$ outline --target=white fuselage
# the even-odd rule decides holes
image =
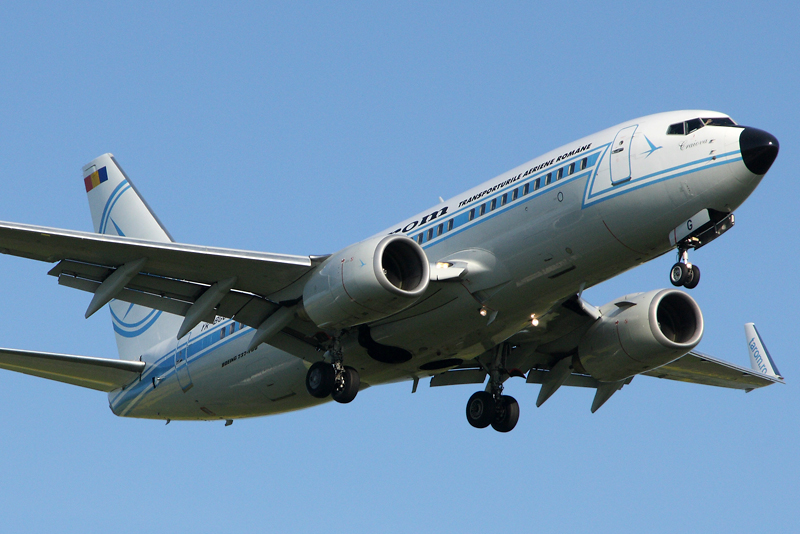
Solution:
[[[649,116],[615,126],[552,151],[392,227],[381,234],[402,233],[420,242],[430,262],[469,263],[469,275],[461,281],[432,283],[424,296],[412,307],[369,325],[372,338],[380,344],[401,347],[413,354],[410,361],[392,365],[370,359],[353,334],[343,339],[346,364],[358,368],[363,386],[429,376],[442,371],[435,362],[473,359],[530,324],[533,313],[546,329],[548,311],[563,299],[674,249],[668,237],[675,227],[705,208],[726,214],[739,207],[761,180],[744,166],[739,146],[740,127],[707,126],[687,135],[666,135],[669,124],[699,116],[725,117],[716,112],[680,111]],[[166,419],[227,419],[270,414],[303,408],[323,402],[308,395],[304,383],[308,362],[264,343],[252,352],[246,351],[254,330],[227,319],[212,325],[204,323],[180,341],[168,339],[142,356],[148,364],[139,381],[109,394],[110,405],[116,415]]]

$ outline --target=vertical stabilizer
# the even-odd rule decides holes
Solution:
[[[83,167],[84,184],[87,192],[95,233],[115,235],[158,242],[172,242],[172,238],[111,154],[104,154]],[[120,359],[135,360],[148,349],[166,339],[175,338],[182,321],[180,317],[134,304],[113,300],[109,303]]]

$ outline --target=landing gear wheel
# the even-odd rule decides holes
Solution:
[[[476,428],[485,428],[490,425],[495,417],[496,408],[494,399],[490,392],[480,391],[473,394],[468,401],[466,408],[466,414],[469,424]]]
[[[518,403],[512,396],[500,396],[500,404],[495,412],[495,416],[490,425],[497,431],[505,433],[511,431],[516,425],[520,415]]]
[[[308,391],[313,397],[322,399],[328,397],[333,391],[335,384],[335,371],[331,364],[324,362],[315,362],[308,370],[306,378],[306,386]]]
[[[686,280],[684,283],[684,287],[688,289],[692,289],[696,287],[699,283],[700,279],[700,270],[696,265],[692,265],[692,267],[688,271],[688,275]]]
[[[360,376],[356,369],[349,367],[345,367],[340,377],[336,377],[336,385],[333,390],[332,396],[335,401],[344,404],[348,403],[355,399],[360,387]]]
[[[688,271],[686,264],[680,262],[673,265],[670,272],[670,280],[672,284],[677,287],[684,285],[687,279]]]

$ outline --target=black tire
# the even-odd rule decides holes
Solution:
[[[344,404],[348,403],[355,399],[360,387],[360,377],[358,371],[351,367],[345,367],[343,375],[344,381],[340,388],[334,388],[332,395],[333,399],[338,402]]]
[[[512,396],[501,396],[500,404],[501,403],[500,409],[496,410],[496,415],[491,424],[496,431],[505,433],[513,430],[517,423],[520,415],[518,402]]]
[[[683,286],[687,278],[688,273],[688,269],[685,264],[681,262],[674,264],[670,271],[670,280],[672,284],[677,287]]]
[[[489,426],[495,417],[495,403],[494,399],[490,393],[484,391],[480,391],[473,394],[468,401],[466,408],[466,413],[467,419],[470,425],[476,428],[485,428]]]
[[[696,287],[699,283],[700,279],[700,270],[696,265],[692,265],[691,269],[689,271],[689,276],[687,276],[687,279],[684,284],[684,287],[688,289],[692,289]]]
[[[335,383],[335,372],[331,364],[324,362],[315,362],[309,369],[306,376],[306,386],[307,390],[313,397],[322,399],[328,397],[332,393]]]

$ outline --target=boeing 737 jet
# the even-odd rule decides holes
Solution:
[[[558,148],[333,254],[301,256],[177,244],[111,154],[101,155],[82,169],[95,233],[0,222],[0,252],[55,264],[49,272],[61,285],[91,293],[86,318],[108,305],[119,352],[119,360],[0,348],[0,367],[106,392],[112,412],[119,416],[168,420],[225,420],[287,412],[333,400],[348,404],[365,387],[401,381],[430,378],[430,385],[482,384],[467,402],[466,415],[471,426],[509,432],[521,413],[517,401],[503,391],[514,376],[540,386],[537,407],[563,386],[596,388],[592,413],[637,375],[750,391],[783,380],[752,323],[745,325],[751,368],[741,367],[694,351],[704,333],[703,315],[694,299],[676,287],[695,288],[701,272],[688,256],[734,226],[734,212],[753,192],[778,155],[778,139],[763,130],[739,125],[724,113],[694,110],[663,113],[628,121]],[[582,298],[583,290],[671,251],[677,255],[668,277],[672,287],[628,294],[597,308]]]

